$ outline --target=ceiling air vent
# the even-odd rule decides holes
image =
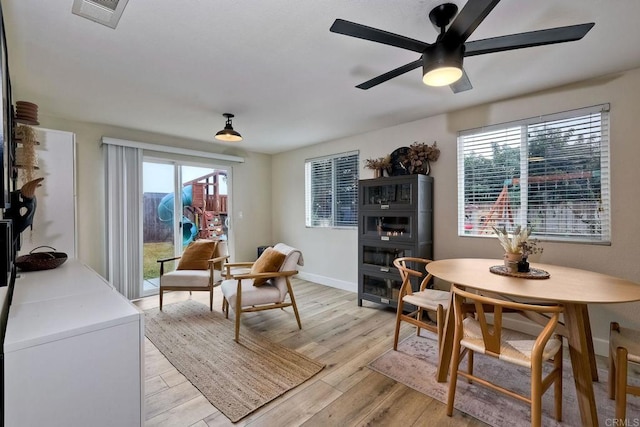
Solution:
[[[126,5],[128,0],[74,0],[72,9],[72,13],[81,16],[98,23],[102,24],[111,28],[116,28],[116,27]]]

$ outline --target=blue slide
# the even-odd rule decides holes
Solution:
[[[174,214],[173,210],[174,204],[174,193],[169,193],[161,199],[157,210],[160,221],[167,222],[172,226]],[[183,243],[184,247],[197,238],[198,231],[197,227],[190,219],[183,215],[182,220]],[[182,188],[182,202],[183,206],[189,206],[192,202],[192,186],[190,185]]]

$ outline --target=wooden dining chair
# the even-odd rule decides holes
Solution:
[[[527,304],[488,297],[466,291],[452,284],[455,327],[451,366],[451,374],[447,404],[447,415],[452,417],[458,374],[473,383],[484,386],[530,404],[531,410],[531,426],[541,426],[542,395],[554,383],[555,419],[562,421],[562,337],[553,334],[564,307],[558,304],[548,305]],[[471,357],[474,352],[482,354],[529,369],[531,373],[530,380],[530,396],[524,396],[490,381],[486,378],[481,378],[473,374],[473,356],[468,359],[469,366],[467,372],[459,370],[462,351],[467,351]],[[549,319],[538,336],[529,340],[523,340],[521,335],[502,328],[502,313],[508,311],[536,313],[546,315]],[[553,368],[547,376],[543,376],[542,363],[548,360],[553,360]],[[493,314],[493,325],[489,324],[487,314]],[[492,377],[499,380],[499,373],[491,372]],[[474,312],[475,316],[466,316],[470,312]]]
[[[609,395],[610,399],[615,399],[615,418],[621,422],[619,425],[623,425],[626,415],[627,394],[640,396],[640,387],[627,384],[628,362],[640,364],[640,331],[622,327],[616,322],[611,322],[610,326],[609,345]]]
[[[451,297],[450,292],[426,288],[433,276],[425,271],[425,267],[431,260],[422,258],[410,257],[399,257],[392,262],[398,270],[402,279],[402,283],[398,298],[393,349],[397,350],[401,322],[407,322],[417,327],[417,336],[422,328],[429,330],[437,334],[438,338],[438,345],[440,345],[443,331],[445,313],[448,308]],[[412,278],[423,278],[420,284],[419,291],[414,292],[412,286]],[[435,326],[428,319],[424,319],[425,311],[434,312],[436,317]],[[408,313],[404,313],[408,305],[413,305],[416,309]],[[418,272],[417,268],[423,270]]]

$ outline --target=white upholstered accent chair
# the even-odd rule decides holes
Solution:
[[[542,396],[550,386],[554,384],[555,419],[562,421],[562,338],[558,335],[553,335],[564,306],[556,304],[545,305],[529,304],[497,299],[468,292],[453,283],[452,287],[455,328],[447,406],[447,415],[452,417],[458,374],[471,382],[497,391],[530,404],[531,410],[531,426],[541,426]],[[485,355],[526,368],[530,369],[530,396],[522,396],[491,381],[499,381],[499,372],[492,372],[482,378],[473,374],[473,352]],[[533,313],[548,316],[548,321],[538,336],[531,339],[525,339],[511,331],[502,328],[502,312]],[[465,351],[469,353],[467,373],[459,369],[459,363]],[[553,369],[545,377],[541,364],[548,360],[553,360]],[[493,324],[489,324],[487,317],[489,313],[493,314]],[[474,312],[475,317],[467,316]]]
[[[449,306],[451,297],[450,292],[434,289],[428,289],[427,286],[433,275],[426,273],[425,267],[431,260],[413,257],[400,257],[393,261],[394,265],[399,271],[402,279],[402,283],[398,299],[395,328],[393,349],[397,350],[400,327],[401,322],[407,322],[417,327],[417,336],[422,328],[437,333],[439,346],[441,340],[444,324],[444,315]],[[436,323],[435,327],[429,320],[424,318],[425,311],[433,311],[436,315]],[[415,278],[423,278],[418,292],[413,292],[411,280]],[[417,309],[409,313],[404,312],[407,304],[413,305]],[[415,269],[420,268],[422,272]]]
[[[615,400],[615,414],[616,420],[613,425],[624,425],[626,418],[626,414],[627,394],[640,396],[640,387],[628,384],[627,377],[629,363],[640,364],[640,331],[622,327],[616,322],[611,322],[610,326],[609,347],[609,397]]]
[[[170,272],[166,272],[165,263],[171,261],[182,260],[183,256],[188,256],[189,246],[185,251],[182,256],[156,260],[160,265],[160,285],[159,294],[160,310],[162,310],[163,304],[163,292],[168,291],[208,291],[210,294],[210,310],[213,311],[213,296],[214,288],[220,284],[223,278],[222,273],[222,265],[228,259],[228,255],[217,256],[216,252],[219,242],[215,241],[211,246],[212,250],[200,250],[200,259],[194,263],[186,263],[180,262],[175,270]]]
[[[239,330],[242,313],[279,308],[292,307],[300,330],[301,323],[292,288],[290,278],[298,273],[297,267],[304,264],[302,253],[297,249],[282,243],[278,243],[272,249],[284,255],[284,260],[277,271],[258,273],[252,269],[250,273],[240,274],[232,274],[233,269],[240,268],[248,268],[257,263],[247,262],[229,263],[225,264],[227,278],[221,282],[221,290],[223,294],[223,310],[227,318],[231,308],[235,314],[235,340],[239,341]],[[254,287],[254,280],[267,279],[265,283]],[[287,302],[287,294],[290,298]],[[266,252],[261,257],[265,256]]]

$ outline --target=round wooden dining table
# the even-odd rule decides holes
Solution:
[[[570,355],[576,389],[576,393],[583,425],[598,426],[597,410],[592,381],[597,380],[597,370],[588,312],[588,304],[620,303],[640,301],[640,285],[631,281],[591,271],[553,265],[532,263],[530,267],[548,272],[550,277],[543,279],[532,279],[496,274],[490,271],[490,267],[501,264],[503,260],[466,258],[467,259],[448,259],[430,262],[426,267],[427,271],[434,276],[447,282],[478,290],[520,299],[556,302],[564,305],[564,327],[561,332],[566,336]],[[436,378],[440,382],[446,382],[450,363],[453,339],[453,312],[447,314],[440,351],[440,361]]]

